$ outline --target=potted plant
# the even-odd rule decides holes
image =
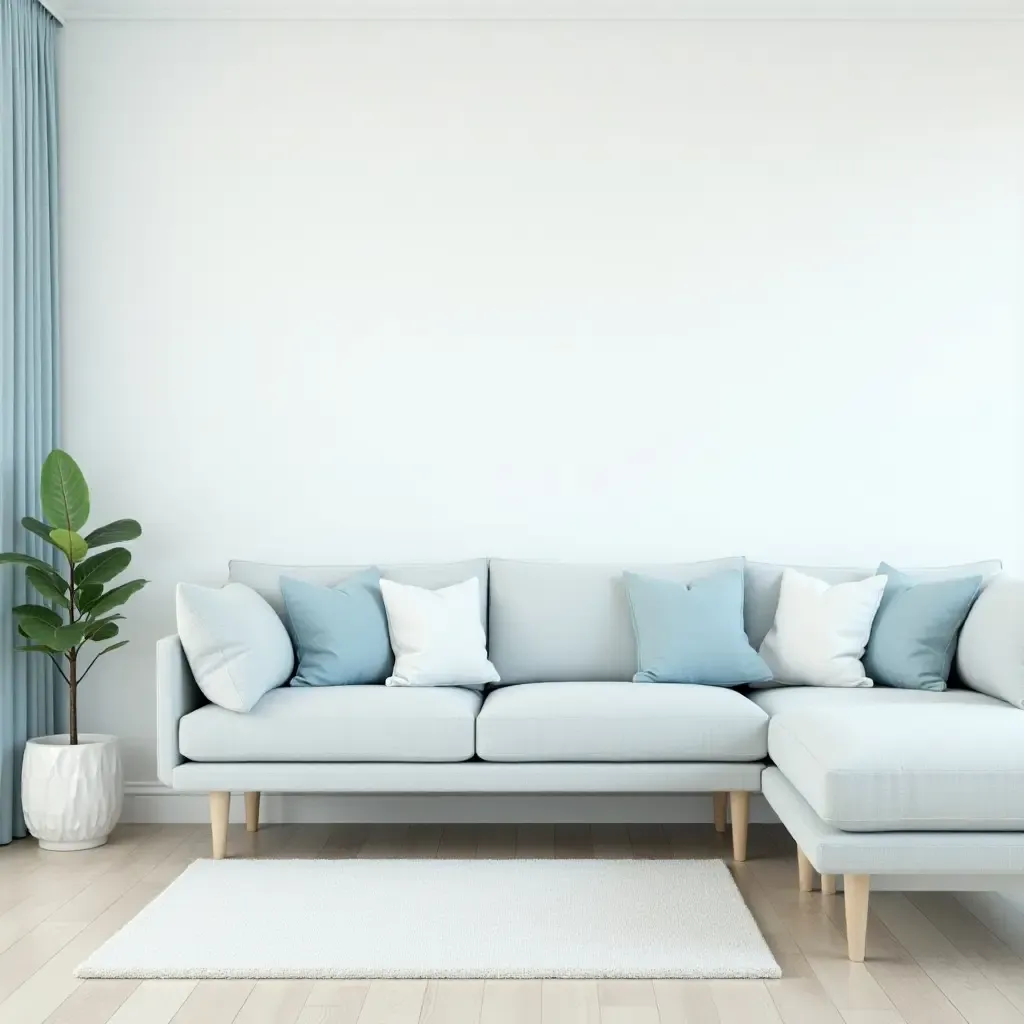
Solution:
[[[90,511],[89,490],[80,468],[66,452],[56,449],[46,457],[40,474],[40,503],[46,522],[30,517],[22,518],[22,526],[58,549],[67,564],[63,575],[43,560],[19,552],[0,553],[0,562],[25,565],[26,580],[42,599],[42,603],[19,605],[13,609],[20,637],[27,641],[15,649],[50,658],[69,688],[69,733],[30,739],[25,748],[22,771],[22,801],[26,825],[45,850],[81,850],[103,845],[119,818],[123,799],[122,773],[116,737],[100,734],[79,734],[77,710],[78,689],[99,659],[129,642],[116,639],[123,616],[115,611],[148,582],[140,578],[108,587],[129,565],[132,554],[119,544],[141,536],[140,523],[129,519],[118,520],[81,535]]]

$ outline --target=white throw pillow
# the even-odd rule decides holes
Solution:
[[[872,685],[861,662],[887,580],[887,575],[877,575],[864,580],[831,585],[821,580],[787,568],[783,574],[778,605],[773,624],[761,646],[759,653],[772,671],[776,683],[836,687],[866,687]]]
[[[199,688],[210,701],[228,710],[243,712],[250,711],[264,694],[288,681],[294,669],[294,655],[290,639],[284,625],[267,602],[252,589],[242,584],[231,583],[220,589],[187,584],[178,584],[176,592],[177,627],[182,646]]]
[[[969,688],[1005,701],[1019,708],[1024,708],[1024,631],[1020,628],[1024,620],[1024,581],[1004,574],[993,580],[981,593],[967,617],[960,634],[957,652],[957,665],[962,680]]]
[[[379,581],[386,610],[391,643],[395,656],[394,673],[385,681],[388,686],[480,686],[499,681],[499,675],[487,655],[486,640],[480,617],[479,580],[473,578],[455,585],[435,590],[400,584],[386,579]]]

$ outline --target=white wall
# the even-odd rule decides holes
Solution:
[[[1021,396],[1024,301],[1024,25],[971,24],[506,22],[71,23],[64,29],[63,128],[65,440],[92,482],[96,518],[136,515],[146,527],[135,561],[153,583],[129,609],[132,646],[88,680],[83,725],[124,736],[129,780],[153,779],[153,640],[173,630],[173,583],[222,580],[229,556],[296,561],[439,559],[482,554],[567,558],[683,558],[726,554],[827,563],[943,564],[993,555],[1024,569]]]

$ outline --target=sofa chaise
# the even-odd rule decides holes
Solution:
[[[733,859],[746,858],[750,793],[762,793],[798,844],[799,885],[809,891],[820,871],[822,893],[834,894],[843,876],[850,959],[863,960],[871,874],[971,876],[975,888],[1024,870],[1024,583],[998,575],[998,562],[927,571],[928,578],[981,574],[988,582],[964,625],[958,660],[960,677],[974,685],[935,692],[882,688],[776,687],[745,692],[718,686],[632,683],[637,658],[621,576],[624,568],[687,582],[726,568],[745,568],[744,621],[750,643],[757,648],[773,622],[783,567],[730,559],[688,564],[631,565],[546,563],[497,559],[381,568],[385,577],[422,587],[445,587],[478,576],[489,654],[503,681],[485,693],[454,687],[407,688],[372,685],[279,688],[266,694],[244,715],[208,703],[194,681],[177,635],[156,644],[158,778],[177,791],[210,793],[213,856],[225,857],[230,792],[245,792],[247,829],[258,828],[260,792],[374,794],[502,793],[711,794],[715,827],[724,832],[730,804]],[[234,561],[229,580],[247,584],[283,614],[279,581],[284,575],[333,586],[361,566],[296,567]],[[866,578],[872,570],[804,569],[831,582]]]

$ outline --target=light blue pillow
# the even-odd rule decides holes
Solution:
[[[918,582],[883,562],[876,571],[888,577],[863,660],[866,674],[877,684],[894,687],[938,691],[946,689],[960,629],[981,588],[982,576],[976,576],[931,582]]]
[[[286,577],[281,579],[281,589],[296,649],[298,667],[292,685],[320,686],[381,683],[391,674],[393,659],[385,610],[380,590],[380,573],[374,568],[354,574],[337,587],[329,588]]]
[[[624,574],[637,646],[638,669],[633,682],[688,683],[726,686],[771,681],[771,670],[750,645],[745,632],[743,614],[744,586],[742,570],[726,570],[688,584],[628,572]]]

